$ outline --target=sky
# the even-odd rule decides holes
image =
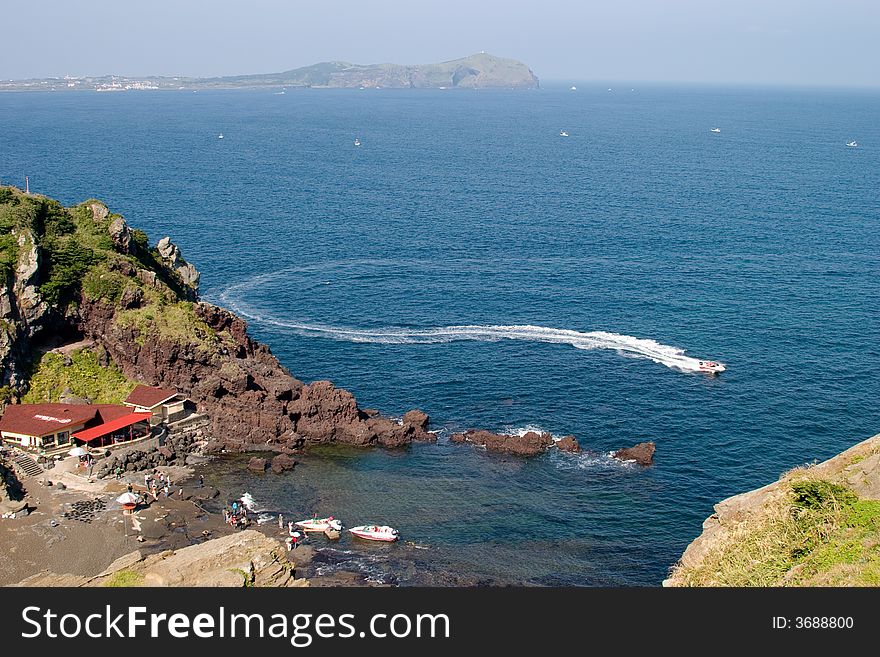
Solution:
[[[124,0],[30,0],[4,6],[4,27],[0,47],[0,79],[77,75],[156,75],[213,76],[282,71],[322,61],[425,63],[454,59],[481,51],[525,61],[542,81],[620,81],[823,86],[880,86],[880,0],[260,0],[152,0],[143,3]]]

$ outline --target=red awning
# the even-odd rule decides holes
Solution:
[[[117,430],[124,428],[141,421],[148,421],[152,415],[151,413],[131,413],[105,423],[79,432],[72,435],[73,438],[88,442]]]

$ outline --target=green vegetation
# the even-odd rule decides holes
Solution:
[[[739,525],[728,539],[709,553],[697,567],[679,569],[678,575],[686,585],[697,586],[877,586],[880,582],[880,501],[861,499],[849,487],[824,479],[809,478],[809,470],[796,472],[784,483],[783,495],[767,503],[763,509]]]
[[[118,311],[116,318],[117,324],[122,327],[135,327],[139,334],[137,340],[141,345],[149,334],[161,338],[208,348],[216,346],[220,341],[216,332],[197,316],[192,303],[180,301],[173,303],[153,303],[140,308]]]
[[[65,365],[66,356],[51,352],[44,354],[40,360],[36,362],[30,376],[30,388],[21,400],[26,403],[35,403],[58,402],[60,394],[68,387],[75,396],[90,399],[96,403],[121,403],[135,386],[135,382],[128,380],[112,363],[107,367],[101,366],[95,353],[89,349],[81,349],[72,351],[69,357],[69,364]]]
[[[103,583],[105,587],[137,587],[141,585],[144,578],[141,574],[129,569],[123,569],[115,573]]]

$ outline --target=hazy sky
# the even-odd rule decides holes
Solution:
[[[397,0],[148,0],[29,0],[4,4],[0,59],[0,79],[112,73],[129,75],[150,74],[207,76],[279,71],[333,59],[364,63],[423,63],[453,59],[482,50],[524,61],[545,81],[615,80],[880,86],[880,0]]]

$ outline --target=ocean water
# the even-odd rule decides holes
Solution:
[[[355,393],[361,404],[397,416],[416,406],[430,414],[439,442],[396,451],[333,449],[310,452],[292,474],[260,477],[247,473],[236,458],[211,465],[205,477],[233,495],[250,492],[260,509],[293,517],[332,513],[348,524],[391,523],[410,544],[366,545],[347,540],[321,553],[314,571],[351,570],[396,583],[510,583],[544,585],[658,585],[719,499],[765,484],[795,465],[826,458],[879,431],[880,315],[880,93],[859,91],[692,88],[606,88],[580,83],[578,92],[549,88],[534,92],[339,90],[0,95],[0,180],[31,188],[71,204],[96,196],[156,240],[168,234],[202,273],[203,297],[247,316],[253,336],[267,343],[293,374],[307,381],[327,378]],[[552,452],[529,461],[449,444],[448,432],[470,427],[574,434],[594,454],[573,456]],[[644,440],[657,443],[656,464],[646,470],[609,460],[606,452]],[[729,369],[714,379],[692,372],[693,358],[720,359]]]

